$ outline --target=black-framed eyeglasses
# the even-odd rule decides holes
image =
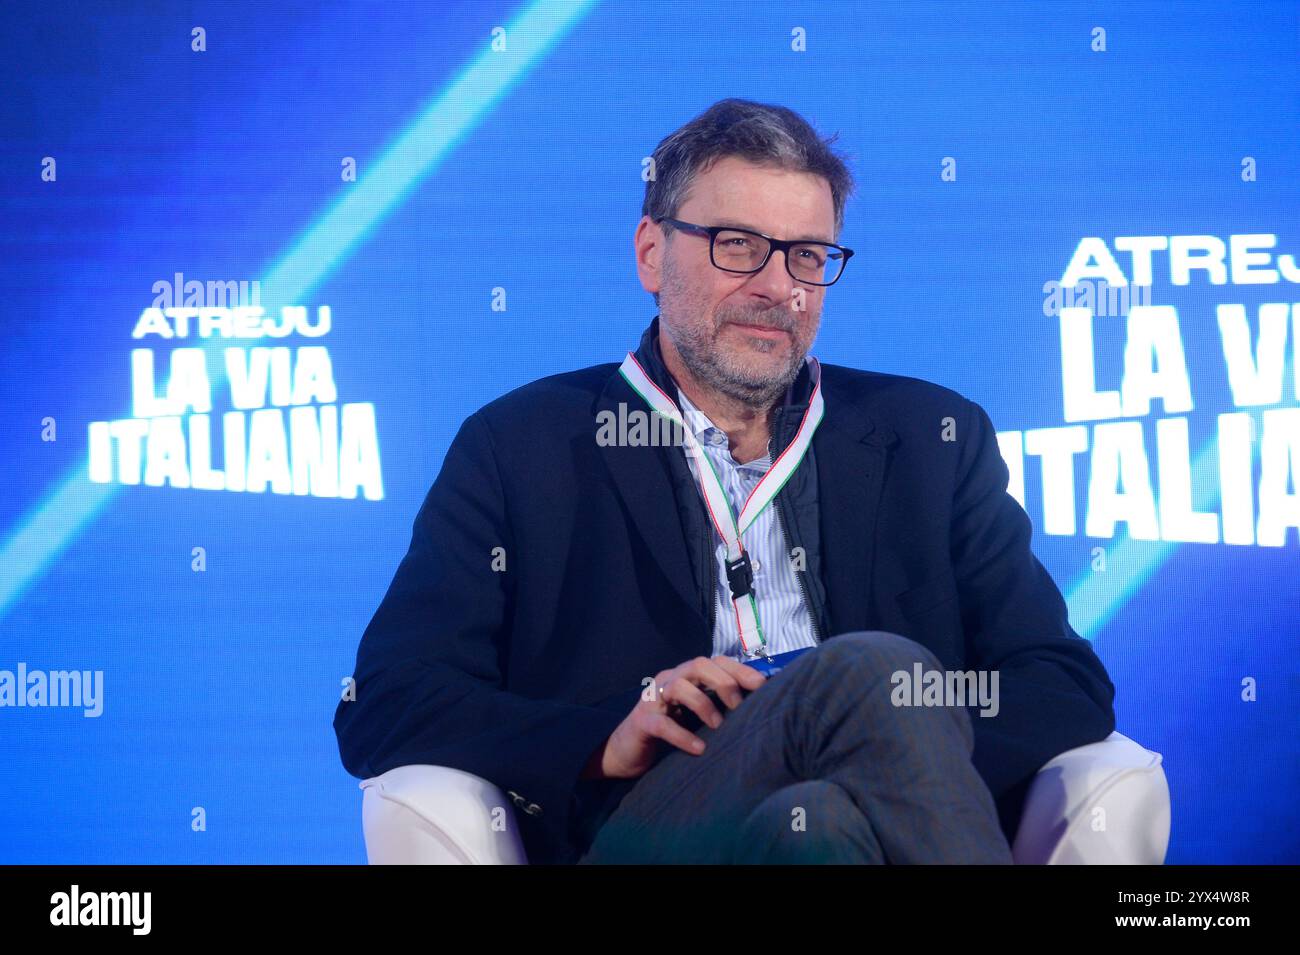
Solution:
[[[655,223],[667,223],[681,231],[708,237],[710,241],[710,260],[715,267],[725,271],[744,274],[759,272],[764,268],[774,250],[783,250],[788,273],[798,281],[817,286],[830,286],[840,278],[853,250],[836,244],[806,241],[780,240],[755,231],[723,226],[705,226],[661,216]]]

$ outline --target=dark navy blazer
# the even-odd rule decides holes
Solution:
[[[593,825],[636,781],[578,781],[587,759],[629,713],[650,677],[696,656],[712,656],[714,541],[681,447],[598,442],[599,414],[646,408],[612,362],[538,380],[488,403],[463,422],[414,521],[411,544],[361,641],[355,667],[355,700],[340,702],[333,722],[346,771],[363,779],[409,763],[448,766],[484,777],[509,794],[530,862],[573,862],[585,848]],[[1030,550],[1030,518],[1006,490],[1009,476],[985,410],[952,390],[922,380],[822,364],[825,415],[806,460],[776,498],[789,542],[804,558],[801,578],[820,640],[856,630],[889,630],[923,643],[947,668],[999,670],[1000,712],[993,718],[971,713],[975,736],[973,763],[995,797],[1004,834],[1013,839],[1027,786],[1044,763],[1065,750],[1103,739],[1114,730],[1113,685],[1090,644],[1071,629],[1061,592]],[[772,447],[779,453],[794,435],[811,389],[806,366],[775,416]],[[657,316],[636,349],[642,367],[671,395],[675,389],[657,348]]]

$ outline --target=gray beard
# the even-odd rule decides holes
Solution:
[[[673,343],[687,368],[695,378],[731,398],[749,407],[761,410],[767,410],[783,397],[798,376],[804,362],[804,356],[800,355],[778,379],[759,381],[738,375],[718,361],[714,351],[693,340],[674,340]]]

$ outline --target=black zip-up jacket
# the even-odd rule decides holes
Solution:
[[[414,521],[411,544],[361,641],[355,666],[356,700],[340,702],[333,720],[344,767],[362,779],[408,763],[450,766],[490,779],[512,799],[529,861],[575,862],[596,824],[636,781],[578,781],[587,760],[631,710],[656,672],[713,652],[714,535],[683,451],[672,445],[614,446],[598,442],[599,414],[647,409],[611,362],[542,379],[509,392],[466,418]],[[1008,477],[988,414],[960,394],[924,380],[822,364],[825,415],[806,458],[774,500],[793,555],[801,547],[806,569],[798,574],[820,642],[854,630],[889,630],[929,647],[946,669],[998,669],[1001,711],[993,718],[972,713],[975,767],[992,791],[1006,837],[1014,838],[1026,788],[1041,765],[1067,749],[1104,739],[1114,728],[1113,685],[1090,644],[1070,628],[1063,596],[1030,549],[1030,519],[1006,490]],[[806,366],[775,414],[771,447],[775,456],[791,441],[811,391]],[[646,373],[670,395],[676,388],[658,350],[658,317],[645,330],[636,354]]]

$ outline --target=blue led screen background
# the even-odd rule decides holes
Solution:
[[[0,14],[0,604],[0,671],[101,673],[94,707],[0,706],[0,862],[363,862],[358,783],[341,768],[330,720],[361,636],[409,542],[411,522],[461,421],[489,399],[543,375],[622,358],[656,311],[631,262],[646,160],[661,137],[726,96],[794,107],[848,154],[858,183],[841,240],[858,253],[827,300],[814,353],[824,361],[929,379],[960,391],[988,409],[1035,532],[1033,544],[1116,683],[1118,730],[1164,755],[1174,810],[1169,862],[1300,862],[1298,553],[1300,256],[1300,10],[1295,3],[232,3],[10,3]],[[182,307],[192,284],[255,292],[269,324],[245,338],[221,309],[181,327],[160,309]],[[1148,290],[1137,319],[1052,293],[1064,279],[1125,281]]]

